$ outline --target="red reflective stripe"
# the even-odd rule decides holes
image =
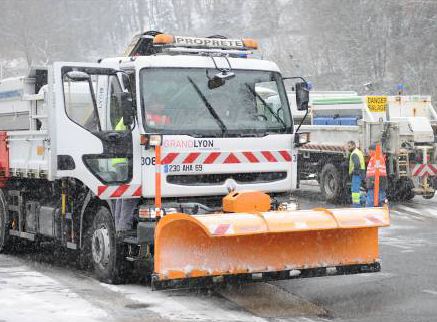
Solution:
[[[437,169],[435,168],[433,164],[428,164],[429,169],[434,173],[437,173]]]
[[[112,198],[115,197],[121,197],[124,193],[129,187],[129,185],[120,185],[111,195],[110,197]]]
[[[261,151],[261,152],[266,159],[270,162],[277,162],[276,158],[268,151]]]
[[[417,170],[414,174],[414,176],[418,176],[425,166],[425,164],[423,164],[419,166]]]
[[[161,160],[161,164],[169,164],[173,162],[175,158],[180,154],[178,153],[169,153]]]
[[[97,194],[99,197],[107,190],[108,186],[98,186],[98,192]]]
[[[201,153],[196,152],[195,153],[191,153],[184,159],[182,163],[185,164],[189,164],[194,162],[200,154]]]
[[[221,163],[223,164],[236,163],[246,162],[244,159],[240,160],[236,154],[231,152]],[[188,154],[188,156],[183,159],[182,164],[187,164],[194,163],[199,157],[203,153],[199,152],[193,152]],[[212,164],[219,158],[222,153],[220,152],[210,152],[204,160],[202,164]],[[247,160],[251,163],[259,163],[263,161],[258,158],[254,153],[249,151],[244,151],[246,152],[241,152]],[[162,160],[161,164],[169,164],[173,162],[181,153],[168,153]],[[268,162],[279,162],[277,158],[272,152],[268,151],[260,151],[261,153]],[[276,151],[280,154],[284,161],[288,162],[292,161],[292,157],[290,153],[285,150],[280,151]]]
[[[214,234],[222,234],[226,233],[227,229],[228,230],[230,226],[230,224],[221,224],[215,229]]]
[[[287,160],[287,162],[292,160],[291,156],[290,155],[287,151],[279,151],[279,152],[284,159],[286,162]]]
[[[138,189],[134,192],[133,196],[137,197],[141,197],[142,193],[142,186],[140,185]]]
[[[256,157],[252,152],[243,152],[243,154],[247,159],[249,161],[252,163],[259,163],[259,161]]]
[[[240,163],[240,160],[232,153],[230,153],[228,157],[223,161],[224,164],[233,163]]]
[[[215,160],[219,157],[221,153],[219,152],[212,152],[212,154],[211,152],[205,160],[204,160],[203,164],[210,164],[214,163]]]

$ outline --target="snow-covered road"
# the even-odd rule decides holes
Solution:
[[[104,311],[92,305],[67,286],[44,274],[26,265],[21,261],[11,256],[0,255],[0,321],[32,322],[39,321],[67,322],[88,321],[102,321],[108,319],[109,315]]]
[[[108,285],[100,283],[78,271],[67,271],[62,267],[52,266],[48,263],[34,263],[32,259],[7,255],[0,255],[0,322],[9,322],[60,321],[64,322],[91,321],[149,321],[180,321],[225,322],[237,321],[244,322],[257,322],[292,321],[296,322],[329,321],[316,315],[326,315],[324,310],[273,285],[262,283],[248,287],[215,289],[214,291],[200,290],[189,291],[183,290],[160,292],[152,292],[149,286],[136,284],[120,285]],[[274,307],[269,305],[271,309],[265,310],[266,303],[277,303]]]
[[[437,227],[437,198],[427,201],[417,197],[411,202],[391,205],[392,226],[381,231],[381,255],[383,261],[381,273],[311,279],[253,284],[230,288],[217,288],[212,290],[152,292],[149,286],[140,284],[114,285],[102,284],[83,272],[55,262],[55,255],[49,253],[42,256],[35,250],[15,255],[0,255],[0,322],[43,322],[47,321],[66,322],[90,321],[121,322],[169,322],[173,321],[222,322],[234,321],[249,322],[269,322],[370,321],[382,319],[386,321],[401,321],[404,316],[416,316],[426,318],[437,315],[435,304],[437,291],[435,263],[433,252],[437,246],[437,236],[433,227]],[[317,205],[330,206],[316,199],[299,198],[303,209]]]

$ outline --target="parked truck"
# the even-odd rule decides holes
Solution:
[[[71,249],[91,263],[98,280],[109,283],[119,283],[135,263],[144,266],[142,272],[151,278],[153,289],[204,286],[209,283],[268,280],[380,271],[378,228],[389,224],[388,208],[295,210],[290,203],[275,204],[270,197],[278,193],[288,193],[297,186],[297,147],[306,141],[294,128],[282,77],[276,64],[270,61],[247,58],[258,45],[253,39],[237,39],[182,37],[146,31],[135,38],[124,57],[103,59],[99,63],[57,62],[43,68],[33,68],[27,76],[2,80],[0,84],[0,251],[24,239],[35,242],[46,240],[54,241],[57,247]],[[138,199],[133,232],[116,233],[114,223],[114,200]],[[260,94],[266,87],[280,96],[282,113],[274,112]],[[304,82],[296,84],[299,109],[307,108],[308,96]],[[151,114],[156,114],[156,99],[161,103],[159,122]]]
[[[310,142],[299,148],[298,171],[300,180],[317,179],[322,193],[327,200],[337,202],[343,202],[347,200],[349,195],[348,152],[345,147],[347,142],[351,140],[355,141],[365,155],[367,161],[369,158],[369,146],[379,141],[382,145],[382,151],[386,157],[388,180],[388,197],[392,200],[410,200],[416,195],[420,195],[426,198],[432,198],[437,187],[435,178],[437,173],[436,149],[437,115],[432,105],[430,96],[359,96],[355,93],[335,95],[314,95],[310,99],[309,125],[301,125],[301,131],[307,132]]]

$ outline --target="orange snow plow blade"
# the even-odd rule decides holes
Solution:
[[[170,214],[161,219],[156,227],[155,238],[154,273],[152,277],[152,287],[156,289],[201,287],[211,283],[287,279],[292,278],[380,271],[378,239],[378,227],[389,226],[389,207],[380,208],[322,209],[287,211],[273,211],[257,213],[228,213],[204,215]]]

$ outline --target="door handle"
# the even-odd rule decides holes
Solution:
[[[111,140],[117,140],[121,138],[121,134],[120,133],[112,132],[114,133],[109,133],[107,136],[108,139]]]

